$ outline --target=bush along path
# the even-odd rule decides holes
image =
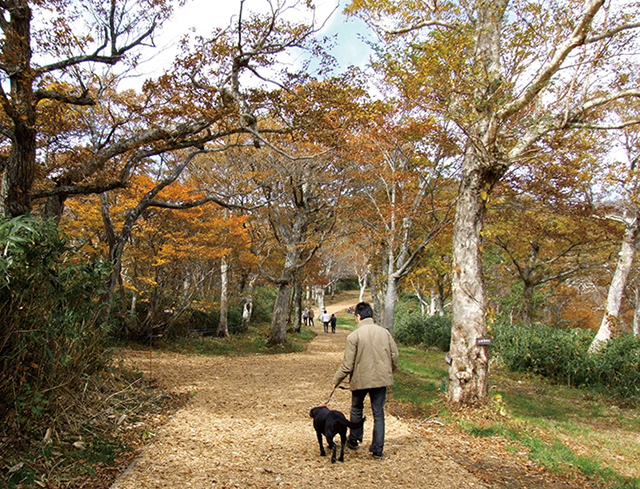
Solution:
[[[170,391],[179,394],[189,393],[193,397],[157,433],[153,442],[146,446],[134,463],[113,483],[112,489],[177,487],[184,488],[267,488],[276,487],[309,488],[340,487],[475,488],[488,487],[415,429],[415,422],[405,421],[387,412],[385,452],[382,460],[373,460],[367,449],[372,431],[370,405],[365,402],[365,436],[363,445],[356,451],[346,450],[344,463],[331,464],[329,457],[321,457],[309,413],[310,408],[325,402],[331,389],[331,378],[341,359],[347,332],[339,329],[335,334],[322,332],[322,325],[316,324],[317,336],[304,353],[213,358],[165,353],[123,352],[125,363],[151,375]],[[350,392],[337,390],[328,405],[349,415]]]

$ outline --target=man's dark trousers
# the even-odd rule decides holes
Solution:
[[[364,402],[366,395],[369,394],[374,419],[373,440],[369,449],[373,454],[381,455],[384,447],[385,422],[384,417],[384,406],[386,398],[386,387],[380,387],[378,388],[356,390],[352,391],[352,402],[350,418],[350,422],[357,422],[362,419]],[[350,430],[349,439],[352,443],[356,442],[362,442],[363,436],[363,426],[359,428]]]

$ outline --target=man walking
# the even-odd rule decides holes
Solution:
[[[326,333],[328,333],[330,319],[330,315],[328,314],[326,310],[324,310],[320,318],[320,319],[323,324],[325,334]]]
[[[334,390],[345,378],[349,377],[349,383],[352,394],[351,412],[350,417],[351,422],[358,422],[362,419],[365,396],[369,395],[374,420],[373,437],[369,450],[376,459],[382,458],[385,430],[384,408],[387,387],[393,385],[393,371],[397,368],[399,352],[396,344],[388,330],[374,323],[373,318],[373,311],[370,305],[364,301],[355,306],[355,318],[358,325],[357,329],[348,335],[342,363],[336,372],[333,379]],[[356,449],[363,439],[363,427],[350,430],[347,446],[352,449]]]

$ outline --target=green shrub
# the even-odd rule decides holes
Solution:
[[[451,318],[447,316],[435,316],[423,317],[414,313],[400,316],[397,319],[394,326],[394,336],[398,342],[409,345],[416,345],[420,344],[429,347],[436,347],[443,351],[448,351],[450,346],[451,336]]]
[[[590,354],[588,350],[593,338],[593,332],[579,329],[556,329],[543,325],[529,326],[518,324],[498,323],[494,328],[493,354],[512,372],[528,373],[543,376],[559,383],[609,392],[630,400],[640,401],[640,340],[629,335],[610,340],[598,353]]]
[[[583,375],[580,379],[583,385],[588,386],[594,385],[599,386],[605,386],[614,393],[628,399],[640,402],[640,340],[630,335],[626,335],[612,339],[597,353],[589,356],[583,371]]]
[[[34,218],[24,216],[9,220],[0,218],[0,246],[4,252],[0,258],[0,354],[0,416],[10,412],[16,413],[18,425],[23,425],[30,418],[42,417],[56,398],[58,387],[73,385],[85,376],[102,368],[107,360],[105,341],[109,329],[105,319],[103,303],[110,266],[106,262],[84,263],[73,263],[71,250],[53,222],[40,222]]]

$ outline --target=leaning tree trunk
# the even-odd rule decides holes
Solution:
[[[640,229],[640,221],[636,216],[626,227],[618,258],[618,262],[609,288],[606,307],[600,327],[589,348],[589,353],[595,353],[611,338],[613,330],[617,327],[620,320],[619,315],[627,279],[633,263],[634,256],[638,246],[637,240]]]

